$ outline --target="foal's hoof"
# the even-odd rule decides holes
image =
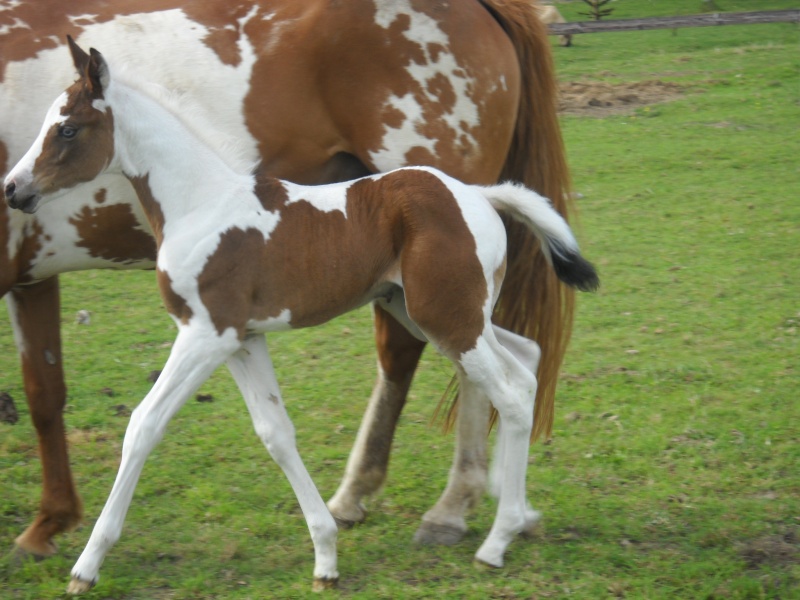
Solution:
[[[478,571],[488,571],[495,570],[499,569],[503,567],[503,561],[501,557],[499,561],[495,560],[490,562],[482,559],[476,556],[473,561],[473,564]]]
[[[423,521],[414,536],[414,542],[423,545],[443,545],[447,546],[454,545],[462,540],[467,530],[450,525],[437,524]]]
[[[338,578],[314,578],[312,586],[312,592],[321,592],[325,590],[333,589],[337,588],[338,584]]]
[[[95,585],[95,581],[86,581],[73,577],[70,582],[67,588],[67,593],[69,594],[76,595],[84,593],[88,591]]]

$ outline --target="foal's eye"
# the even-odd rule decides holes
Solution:
[[[71,125],[60,125],[58,132],[58,136],[64,139],[69,140],[73,139],[76,135],[78,131],[78,128]]]

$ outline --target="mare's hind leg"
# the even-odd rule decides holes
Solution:
[[[465,516],[468,510],[474,507],[482,496],[486,488],[487,456],[487,440],[489,416],[489,405],[485,396],[474,386],[464,384],[463,377],[460,377],[459,404],[456,426],[456,445],[454,459],[450,470],[447,487],[438,501],[424,516],[414,538],[416,543],[452,545],[460,541],[467,531]]]
[[[88,543],[73,569],[67,593],[80,593],[86,591],[97,581],[99,569],[107,553],[119,538],[125,517],[146,458],[162,437],[170,420],[189,397],[240,344],[235,334],[230,329],[221,337],[213,330],[184,326],[180,330],[163,371],[149,393],[133,412],[124,437],[121,464],[109,498],[93,530]]]
[[[379,306],[375,306],[375,331],[378,354],[378,376],[353,448],[348,460],[344,477],[337,491],[328,503],[328,508],[339,523],[346,526],[363,521],[366,515],[362,499],[378,490],[385,480],[392,442],[399,417],[404,406],[413,376],[425,344],[414,337],[390,315]]]
[[[242,348],[228,360],[228,367],[240,388],[252,418],[256,432],[287,477],[296,495],[310,531],[315,550],[314,589],[318,590],[335,586],[338,579],[336,547],[337,526],[304,465],[296,447],[294,427],[284,407],[274,370],[263,334],[246,338]]]

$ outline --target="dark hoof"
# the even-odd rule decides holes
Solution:
[[[461,541],[466,534],[466,530],[454,526],[423,522],[416,532],[414,538],[414,542],[421,545],[443,545],[447,546],[454,545]]]

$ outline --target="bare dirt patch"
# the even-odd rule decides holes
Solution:
[[[739,553],[745,561],[749,569],[755,569],[763,565],[778,566],[787,566],[791,564],[800,564],[800,543],[796,531],[792,530],[780,535],[765,536],[740,545]]]
[[[683,88],[678,84],[656,80],[628,83],[612,83],[593,81],[561,82],[560,87],[560,97],[559,112],[566,114],[600,117],[629,112],[639,107],[661,103],[676,99],[683,94]]]

